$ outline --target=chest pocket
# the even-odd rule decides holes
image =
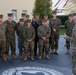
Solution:
[[[47,32],[47,29],[44,28],[41,30],[41,34],[44,36],[46,36]]]
[[[10,24],[7,26],[7,30],[12,31],[16,30],[15,29],[15,24],[13,23],[14,24]]]
[[[58,26],[59,25],[57,20],[52,20],[52,22],[51,22],[53,27],[57,28]]]
[[[1,27],[0,30],[0,37],[5,36],[6,31],[5,27]]]
[[[33,34],[33,30],[30,28],[29,30],[28,28],[26,32],[28,32],[26,33],[30,35]]]
[[[5,31],[6,30],[5,27],[2,27],[1,26],[0,31]]]

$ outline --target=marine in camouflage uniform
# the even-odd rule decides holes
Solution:
[[[18,45],[20,58],[22,58],[24,48],[23,44],[24,40],[23,35],[23,31],[25,26],[24,25],[24,19],[21,18],[19,22],[19,26],[18,24],[17,29],[16,31],[18,36]]]
[[[26,26],[29,19],[30,21],[30,16],[28,15],[26,15],[26,19],[24,23],[25,23]]]
[[[47,20],[47,26],[49,26],[49,21],[48,14],[44,14],[44,19]],[[51,37],[50,35],[49,42],[49,48],[51,48]]]
[[[45,20],[43,20],[42,23],[41,27],[40,25],[37,31],[39,39],[39,58],[41,61],[43,53],[43,47],[45,50],[47,60],[48,59],[50,59],[49,54],[49,39],[51,32],[51,30],[49,26],[47,26],[47,21]]]
[[[64,35],[64,39],[65,38],[70,41],[71,41],[73,45],[73,49],[72,60],[72,68],[74,75],[76,75],[76,15],[73,20],[75,24],[75,25],[72,32],[72,37],[70,37],[66,35]]]
[[[28,20],[27,25],[24,29],[23,33],[24,37],[24,46],[25,50],[24,54],[25,54],[24,60],[26,61],[28,56],[28,52],[29,54],[30,53],[31,57],[30,56],[31,60],[34,60],[34,44],[35,34],[35,30],[31,24],[31,20]],[[29,52],[29,51],[30,51],[30,52]]]
[[[47,26],[49,26],[49,21],[48,14],[44,14],[44,19],[47,20]]]
[[[40,26],[42,22],[40,18],[40,16],[41,15],[37,14],[36,13],[35,18],[32,19],[32,24],[35,29],[35,34],[36,32],[35,37],[35,41],[34,39],[35,44],[34,51],[35,57],[37,54],[37,46],[39,38],[38,39],[37,30],[39,26]]]
[[[76,75],[76,24],[73,29],[72,37],[73,49],[72,62],[72,66],[74,74]]]
[[[57,19],[56,12],[54,10],[52,14],[53,15],[53,19],[52,17],[49,22],[51,24],[49,24],[51,28],[52,32],[51,30],[51,50],[52,50],[51,54],[55,54],[58,55],[57,50],[58,50],[58,46],[59,36],[59,31],[61,23],[61,21],[58,17]],[[55,52],[54,50],[55,48]]]
[[[21,13],[21,18],[24,19],[24,24],[26,27],[27,21],[26,23],[27,17],[25,13]],[[19,26],[19,21],[18,24]]]
[[[72,37],[72,31],[75,24],[73,20],[73,15],[71,13],[69,16],[69,20],[68,20],[65,22],[66,34],[67,35],[70,37]],[[69,54],[70,45],[70,41],[66,40],[66,42],[67,52],[64,54]]]
[[[5,56],[6,48],[6,24],[5,24],[1,21],[3,21],[3,15],[0,15],[0,59],[1,57],[3,61],[7,61],[6,54]]]
[[[15,60],[16,56],[16,49],[15,45],[16,47],[15,42],[15,34],[16,26],[16,22],[12,20],[12,13],[8,13],[8,20],[7,20],[3,23],[7,24],[6,35],[6,53],[8,58],[9,52],[9,46],[11,49],[12,58],[14,58]]]

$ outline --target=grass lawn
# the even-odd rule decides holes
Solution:
[[[62,28],[62,30],[61,28],[59,32],[61,36],[62,35],[65,33],[66,33],[66,32],[65,28]]]

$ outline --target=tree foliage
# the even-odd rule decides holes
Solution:
[[[40,13],[40,17],[43,18],[44,14],[48,14],[49,18],[51,16],[52,8],[52,1],[50,0],[35,0],[35,6],[33,10],[33,16],[38,13],[39,15]]]

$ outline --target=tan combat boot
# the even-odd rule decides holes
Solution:
[[[56,55],[58,55],[58,53],[56,49],[54,53]]]
[[[41,54],[39,57],[39,60],[43,59],[42,58]]]
[[[29,54],[28,55],[29,60],[31,58]]]
[[[21,53],[20,55],[20,59],[24,58],[23,57]]]
[[[49,54],[53,55],[54,53],[54,49],[51,50],[53,51]]]
[[[30,59],[33,61],[34,61],[34,59],[33,54]]]
[[[25,55],[24,60],[25,62],[28,58],[27,57],[27,55]]]
[[[15,54],[13,54],[12,57],[14,59],[16,59],[17,58]]]
[[[49,61],[50,58],[48,54],[46,55],[46,59],[48,59]]]
[[[69,55],[70,54],[68,49],[66,53],[65,54],[65,55]]]
[[[6,62],[8,58],[7,55],[4,55],[2,58],[2,60]]]

